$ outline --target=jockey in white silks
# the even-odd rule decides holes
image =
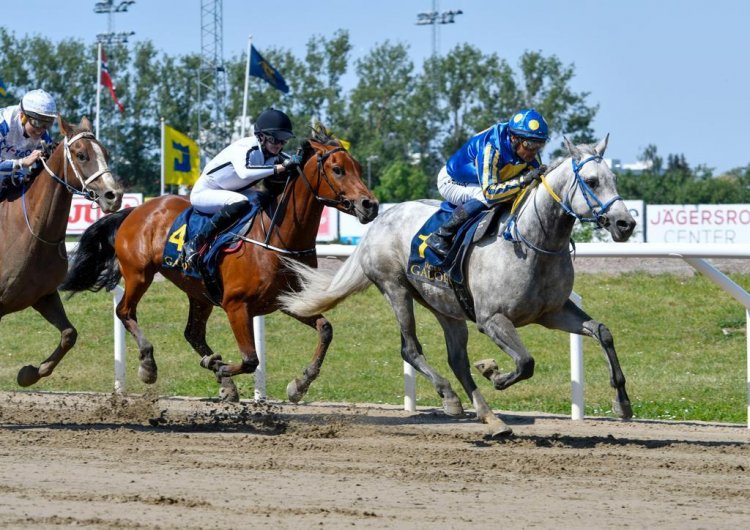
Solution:
[[[450,250],[453,238],[461,226],[481,210],[512,199],[524,188],[541,177],[547,167],[541,164],[539,154],[549,138],[548,125],[540,113],[533,109],[522,109],[514,114],[508,122],[501,122],[475,135],[453,154],[439,173],[437,181],[438,190],[445,199],[456,206],[451,217],[426,240],[426,244],[443,259]]]
[[[57,115],[57,110],[54,98],[49,93],[39,89],[26,93],[21,100],[20,104],[0,109],[0,187],[6,187],[23,183],[29,171],[41,157],[43,153],[43,142],[51,143],[52,141],[48,131]]]
[[[252,204],[257,204],[258,192],[252,187],[259,181],[269,177],[284,176],[297,170],[301,160],[300,155],[290,155],[281,151],[284,144],[294,136],[291,119],[283,112],[270,108],[260,114],[254,124],[254,135],[236,141],[223,150],[208,163],[191,191],[190,200],[195,209],[202,213],[213,214],[211,219],[194,238],[185,245],[184,254],[186,263],[193,267],[197,264],[198,257],[212,238],[238,220]]]

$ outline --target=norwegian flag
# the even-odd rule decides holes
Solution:
[[[124,112],[124,107],[117,97],[115,90],[115,86],[110,75],[108,68],[107,61],[104,49],[102,47],[101,54],[101,78],[100,80],[101,84],[109,89],[110,93],[120,112]]]

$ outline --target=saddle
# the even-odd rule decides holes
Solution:
[[[450,217],[455,206],[447,202],[443,202],[438,211],[429,218],[412,239],[410,250],[410,256],[407,268],[407,276],[415,280],[429,283],[435,286],[453,291],[466,314],[471,320],[475,320],[472,297],[465,284],[465,265],[473,245],[484,240],[497,237],[501,221],[509,216],[509,209],[499,205],[488,210],[483,210],[472,217],[458,230],[449,251],[443,260],[429,248],[425,242],[429,235],[436,230]]]
[[[242,239],[250,230],[257,215],[263,208],[257,204],[253,204],[246,213],[232,225],[210,242],[207,250],[201,255],[196,268],[189,267],[183,258],[183,246],[199,232],[204,225],[210,221],[212,214],[204,214],[196,210],[191,206],[178,215],[167,234],[162,261],[162,267],[169,269],[177,269],[184,275],[202,280],[206,287],[209,300],[218,307],[223,296],[223,286],[218,268],[220,258],[225,254],[235,252],[241,247]]]

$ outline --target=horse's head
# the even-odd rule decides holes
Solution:
[[[334,138],[321,125],[302,146],[303,153],[302,157],[303,175],[316,198],[322,203],[354,216],[363,224],[370,223],[378,214],[378,202],[361,178],[362,171],[360,163]]]
[[[58,121],[64,139],[60,147],[64,152],[62,163],[63,180],[65,184],[85,193],[90,199],[98,203],[105,213],[116,212],[121,206],[123,191],[122,187],[112,174],[108,166],[108,152],[96,138],[92,131],[91,123],[85,116],[77,128],[61,118]],[[69,173],[76,177],[68,178]]]
[[[559,190],[561,198],[554,196],[566,212],[584,222],[594,222],[609,231],[614,241],[621,242],[626,241],[632,234],[636,224],[617,192],[615,175],[604,161],[603,157],[608,141],[608,135],[595,145],[574,145],[564,138],[570,157],[564,161],[552,172],[561,174]]]

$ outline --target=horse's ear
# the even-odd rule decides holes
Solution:
[[[91,122],[88,118],[87,116],[84,116],[81,121],[79,126],[80,128],[88,131],[92,131],[93,129]]]
[[[65,136],[69,136],[72,132],[72,128],[70,124],[66,121],[58,114],[58,123],[61,133]]]
[[[566,146],[570,154],[573,158],[578,160],[581,158],[581,154],[580,150],[567,139],[567,137],[563,136],[563,139]]]
[[[608,142],[609,133],[607,133],[607,135],[595,146],[595,150],[596,152],[599,156],[603,156],[607,146]]]

